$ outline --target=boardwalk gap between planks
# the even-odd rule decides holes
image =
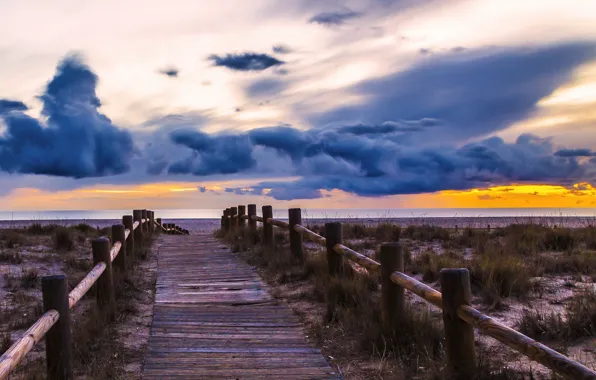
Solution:
[[[271,296],[266,285],[252,268],[208,233],[185,236],[170,235],[164,236],[160,242],[154,316],[144,368],[144,379],[258,379],[335,379],[339,377],[331,368],[319,350],[308,343],[298,319],[287,305]]]

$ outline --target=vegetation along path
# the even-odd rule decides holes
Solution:
[[[189,236],[162,236],[164,240],[159,257],[154,316],[144,368],[144,379],[184,378],[191,379],[207,378],[244,379],[264,378],[287,379],[329,379],[338,377],[318,349],[312,347],[307,341],[298,320],[289,307],[271,296],[265,284],[253,269],[208,233]]]

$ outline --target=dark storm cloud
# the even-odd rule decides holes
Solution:
[[[26,111],[28,108],[23,102],[11,100],[4,99],[0,99],[0,114],[9,112],[14,111]]]
[[[589,149],[563,149],[553,153],[557,156],[562,157],[596,157],[596,152],[594,152]]]
[[[169,77],[174,78],[178,77],[179,74],[179,70],[175,68],[169,67],[171,68],[166,68],[159,71],[160,73]]]
[[[226,68],[237,71],[262,71],[274,66],[281,65],[285,63],[267,54],[261,54],[257,53],[245,52],[246,53],[234,54],[227,54],[223,56],[215,55],[210,56],[209,58],[215,66],[225,67]]]
[[[287,54],[292,52],[292,50],[289,46],[281,44],[277,44],[279,45],[275,45],[272,47],[272,51],[277,54]]]
[[[246,93],[248,97],[258,97],[256,98],[268,97],[278,95],[283,91],[285,87],[285,83],[281,80],[276,79],[272,78],[267,78],[252,82],[246,89]]]
[[[182,129],[171,133],[171,139],[175,144],[185,146],[193,151],[193,155],[185,159],[175,162],[169,166],[168,172],[171,174],[192,174],[202,176],[216,174],[231,174],[245,171],[253,167],[255,163],[252,157],[252,146],[247,135],[224,135],[214,136],[195,131]]]
[[[355,86],[349,91],[366,100],[359,104],[336,108],[329,112],[318,113],[302,112],[297,104],[297,111],[305,116],[311,125],[324,125],[341,121],[350,123],[356,120],[375,125],[387,120],[433,118],[439,119],[451,128],[444,128],[439,135],[433,131],[432,138],[444,141],[459,141],[470,138],[485,136],[505,128],[513,122],[526,118],[535,108],[536,103],[568,80],[576,67],[596,57],[594,46],[585,44],[569,44],[548,47],[500,50],[464,51],[457,54],[432,55],[411,69]],[[426,135],[420,138],[428,139]]]
[[[596,179],[596,163],[580,162],[574,157],[561,157],[556,155],[551,141],[531,135],[521,135],[513,144],[494,137],[459,147],[448,145],[421,147],[403,144],[394,136],[408,133],[398,129],[375,130],[376,126],[358,126],[373,129],[375,133],[352,133],[348,126],[302,131],[286,126],[255,129],[241,134],[209,135],[194,131],[178,131],[171,136],[174,143],[188,147],[192,153],[189,157],[170,166],[169,173],[192,173],[198,175],[225,173],[254,173],[263,149],[276,152],[279,162],[289,162],[287,176],[303,176],[300,180],[292,182],[265,182],[251,189],[251,193],[261,194],[264,188],[271,189],[268,195],[278,199],[312,198],[321,197],[321,190],[337,189],[364,196],[423,193],[450,189],[457,190],[516,182],[568,184],[581,181],[590,181]],[[423,120],[412,124],[435,125],[436,121]]]
[[[360,17],[363,14],[349,10],[345,11],[335,12],[326,12],[320,13],[316,15],[309,19],[309,22],[327,26],[335,26],[344,24],[348,20]]]
[[[11,173],[40,174],[78,178],[103,176],[127,172],[134,150],[133,142],[130,134],[126,131],[118,128],[104,115],[97,111],[101,104],[95,93],[98,78],[77,56],[71,56],[59,63],[56,74],[48,84],[43,94],[39,97],[43,104],[42,113],[46,121],[37,120],[23,113],[26,108],[22,103],[11,101],[0,101],[4,106],[12,104],[11,112],[5,112],[0,115],[7,127],[0,139],[0,169]]]

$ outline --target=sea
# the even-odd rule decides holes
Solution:
[[[375,223],[386,221],[402,225],[417,224],[429,224],[447,227],[459,226],[464,227],[502,226],[513,223],[533,222],[546,224],[576,227],[588,225],[596,225],[596,208],[460,208],[410,209],[403,208],[395,209],[302,209],[302,216],[304,223],[322,223],[333,220],[363,223]],[[85,223],[99,227],[103,227],[120,222],[122,215],[132,214],[132,210],[57,210],[55,211],[0,211],[0,228],[18,228],[34,223],[48,224],[53,223],[67,225]],[[163,222],[172,222],[192,231],[212,230],[219,227],[222,209],[164,209],[155,211],[155,217],[162,218]],[[287,219],[287,209],[274,209],[274,219]]]

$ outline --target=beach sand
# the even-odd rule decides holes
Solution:
[[[331,218],[327,219],[313,218],[303,218],[303,224],[319,225],[333,221],[339,221],[343,223],[362,223],[368,225],[374,225],[380,223],[390,223],[402,226],[415,225],[432,225],[447,228],[474,228],[501,227],[513,224],[522,224],[529,223],[563,227],[577,228],[596,225],[596,217],[573,217],[563,216],[561,217],[430,217],[408,218],[371,218],[343,219]],[[0,229],[15,228],[24,228],[34,223],[39,223],[43,225],[54,224],[69,226],[84,223],[100,228],[108,227],[114,224],[120,223],[120,220],[112,219],[63,219],[61,220],[0,221]],[[220,227],[220,219],[164,219],[163,223],[173,223],[194,233],[214,231]],[[287,220],[287,218],[278,218],[282,220]]]

